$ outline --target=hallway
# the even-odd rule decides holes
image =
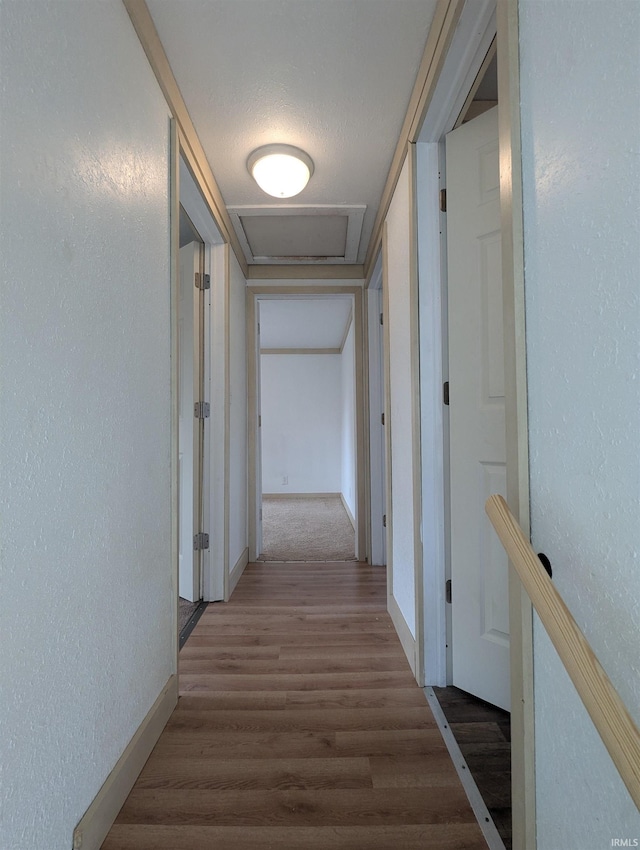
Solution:
[[[479,850],[487,848],[422,692],[416,685],[386,610],[385,569],[354,563],[248,565],[229,604],[209,605],[180,655],[180,702],[103,845],[103,850],[181,850],[219,847],[229,850],[273,848],[280,850],[390,850],[397,847],[442,850]]]

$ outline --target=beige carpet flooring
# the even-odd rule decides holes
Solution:
[[[179,596],[178,628],[178,633],[180,633],[191,617],[199,606],[199,602],[191,602]]]
[[[282,498],[264,495],[262,503],[263,515],[263,549],[259,560],[272,561],[338,561],[355,559],[355,532],[339,496],[310,496]]]

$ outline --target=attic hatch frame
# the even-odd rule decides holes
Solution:
[[[227,208],[230,218],[243,251],[246,262],[250,265],[316,265],[323,264],[342,265],[355,264],[359,248],[366,205],[311,205],[282,204],[276,205],[249,205],[231,206]],[[243,220],[246,219],[268,217],[276,219],[290,216],[300,216],[316,218],[345,218],[346,228],[344,250],[342,254],[319,256],[303,256],[297,255],[283,256],[254,254]]]

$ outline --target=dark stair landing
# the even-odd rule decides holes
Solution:
[[[510,714],[455,687],[450,686],[443,688],[433,687],[434,691],[474,780],[507,850],[512,850],[511,802],[511,775]]]

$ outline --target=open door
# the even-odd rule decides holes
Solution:
[[[497,107],[446,135],[450,421],[452,662],[453,684],[505,710],[510,708],[508,573],[507,558],[484,513],[484,502],[491,493],[506,494],[506,465],[502,286]]]
[[[256,299],[256,319],[257,323],[256,334],[256,407],[258,413],[256,435],[256,467],[255,471],[256,481],[256,557],[261,556],[263,548],[263,537],[262,480],[262,436],[261,395],[261,345],[260,322],[260,301]]]
[[[202,255],[202,244],[194,241],[180,248],[179,312],[178,327],[179,369],[178,385],[179,401],[178,451],[179,501],[179,596],[189,601],[196,602],[202,598],[201,587],[201,542],[198,537],[202,521],[203,421],[196,406],[201,397],[202,369],[202,310],[200,290],[196,286],[197,276],[201,275]]]

